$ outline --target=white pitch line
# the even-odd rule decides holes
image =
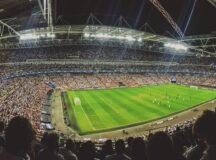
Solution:
[[[92,130],[96,130],[92,123],[91,122],[91,121],[84,110],[82,106],[83,105],[80,105],[82,110],[84,113],[84,114],[92,128],[94,129]],[[89,104],[88,101],[87,103]]]
[[[82,106],[82,104],[80,106],[87,120],[88,120],[88,123],[89,123],[93,130],[96,130],[92,123],[91,123],[91,121],[87,115]],[[77,97],[74,91],[75,96]],[[90,105],[87,101],[86,102]],[[82,102],[81,103],[82,103]]]

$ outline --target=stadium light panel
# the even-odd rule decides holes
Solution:
[[[28,33],[24,34],[21,34],[20,39],[21,40],[36,40],[42,38],[54,38],[57,36],[53,33],[42,33],[38,34],[32,33]]]
[[[107,39],[111,38],[111,36],[107,34],[106,33],[104,38],[108,38]]]
[[[135,41],[135,39],[131,36],[126,36],[126,39],[129,41]]]
[[[121,36],[116,36],[116,38],[120,40],[123,40],[127,37]]]
[[[45,38],[46,36],[47,35],[43,34],[39,36],[42,38]]]
[[[101,33],[91,34],[91,35],[88,33],[84,33],[84,37],[87,38],[91,37],[92,38],[107,39],[111,39],[124,40],[132,42],[132,41],[136,41],[141,42],[142,40],[142,38],[137,39],[133,37],[128,35],[129,36],[116,35],[112,35],[105,33]]]
[[[88,33],[84,33],[84,37],[88,38],[89,36],[90,38],[90,34]]]
[[[109,38],[110,36],[107,34],[103,34],[104,39],[105,38]]]
[[[46,36],[49,38],[55,38],[55,34],[53,33],[47,33],[49,34],[45,35]],[[42,36],[42,35],[41,34],[41,36]]]
[[[137,40],[138,42],[142,42],[142,38],[138,38]]]
[[[21,34],[20,36],[20,40],[35,40],[40,38],[40,36],[32,33],[28,33],[30,34]]]
[[[111,37],[111,38],[116,39],[120,39],[120,36],[114,35],[112,36]]]
[[[96,34],[95,37],[100,38],[108,38],[110,37],[106,34],[100,33],[98,34]]]
[[[187,51],[188,48],[184,45],[177,43],[165,43],[164,45],[165,47],[177,50],[182,50]]]

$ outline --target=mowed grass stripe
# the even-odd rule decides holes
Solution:
[[[87,130],[95,130],[95,129],[91,123],[90,119],[89,121],[87,114],[86,116],[86,113],[81,106],[75,106],[74,102],[73,101],[73,100],[76,96],[75,92],[74,91],[68,92],[67,91],[68,96],[72,97],[70,96],[74,97],[69,99],[69,103],[73,105],[67,107],[73,107],[76,117],[75,117],[77,121],[78,125],[78,130],[79,128],[80,132],[82,132],[82,128],[85,128]]]
[[[150,95],[151,90],[149,88],[149,91],[144,93],[143,94],[141,89],[135,89],[130,91],[133,96],[134,94],[133,98],[136,99],[136,102],[139,102],[140,105],[137,106],[145,106],[145,111],[146,109],[145,116],[147,116],[147,119],[154,117],[157,118],[166,113],[167,113],[168,105],[167,107],[163,107],[166,105],[162,103],[161,102],[159,106],[157,103],[153,103],[155,97],[158,100],[156,101],[160,101],[161,93],[159,92]],[[162,107],[165,109],[161,110],[161,108]],[[154,89],[156,90],[156,88],[154,85]],[[138,97],[140,98],[135,98]],[[127,93],[126,91],[125,93]],[[140,120],[142,120],[141,118]]]
[[[178,103],[177,102],[178,101],[179,104],[180,103],[184,101],[179,101],[177,100],[175,101],[177,95],[176,94],[181,88],[181,96],[187,99],[186,103],[184,103],[188,105],[188,103],[193,106],[209,100],[210,100],[216,96],[213,95],[216,95],[211,90],[201,89],[196,89],[182,86],[168,85],[167,87],[167,91],[171,93],[172,93],[174,103]],[[212,92],[212,96],[211,93],[211,91]]]
[[[124,101],[128,104],[127,105],[126,109],[129,110],[129,113],[134,115],[137,119],[139,122],[141,118],[142,120],[143,118],[148,116],[149,115],[145,113],[148,113],[157,114],[158,110],[153,108],[152,105],[152,104],[146,102],[149,100],[145,99],[146,100],[143,104],[143,101],[140,99],[134,100],[132,96],[130,95],[135,95],[132,93],[135,93],[136,89],[132,91],[127,91],[127,92],[119,90],[117,91],[119,95],[122,95],[120,96],[125,97]],[[149,108],[149,110],[146,109]]]
[[[181,94],[184,95],[189,95],[193,97],[201,98],[205,98],[210,96],[212,93],[213,98],[215,94],[215,91],[209,89],[201,88],[192,88],[179,85],[167,85],[166,89],[169,91],[174,91],[179,92],[177,91],[181,90]],[[191,94],[192,93],[194,94]],[[197,97],[198,96],[200,97]]]
[[[200,89],[196,89],[179,85],[167,84],[163,85],[147,86],[138,88],[123,88],[113,89],[91,90],[85,90],[73,91],[77,94],[75,95],[80,98],[84,111],[88,117],[95,129],[95,131],[92,128],[85,124],[86,123],[84,119],[77,123],[79,124],[81,129],[81,133],[97,132],[98,131],[106,129],[110,129],[127,125],[134,124],[140,122],[144,122],[164,117],[169,115],[192,107],[198,104],[211,100],[216,97],[216,90]],[[81,119],[77,117],[83,117],[82,112],[78,110],[76,114],[77,119]],[[71,99],[74,99],[73,95],[71,95]]]
[[[196,89],[183,86],[178,85],[174,85],[170,84],[171,85],[166,85],[166,92],[170,93],[171,101],[173,105],[176,105],[181,104],[182,106],[180,106],[180,110],[183,108],[181,107],[185,108],[192,107],[199,104],[212,99],[215,97],[215,92],[210,91],[205,89]],[[163,88],[161,87],[157,88],[162,91]],[[182,98],[176,98],[179,94],[181,97]]]
[[[161,91],[159,87],[156,87],[152,89],[152,91],[151,95],[146,94],[145,97],[149,97],[146,99],[150,100],[150,103],[153,103],[152,100],[155,101],[156,98],[156,102],[154,104],[158,107],[165,106],[167,107],[163,107],[163,110],[159,110],[163,113],[161,114],[166,113],[167,113],[167,110],[169,110],[169,113],[171,108],[175,108],[182,107],[182,104],[178,103],[182,101],[174,102],[173,101],[175,97],[173,96],[169,96],[168,100],[166,95],[163,94],[165,93]],[[172,95],[174,94],[172,92],[168,92]]]
[[[100,129],[104,127],[104,125],[101,120],[102,117],[97,115],[96,111],[95,110],[93,105],[91,104],[94,99],[93,99],[88,95],[91,93],[87,92],[79,92],[79,94],[78,94],[80,97],[82,105],[85,106],[84,109],[84,111],[88,114],[86,115],[90,118],[87,118],[91,121],[90,122],[95,128]],[[82,129],[85,130],[85,128]]]
[[[162,111],[158,106],[158,105],[153,103],[152,101],[152,97],[147,94],[143,93],[142,96],[142,98],[138,98],[136,99],[134,104],[135,106],[141,108],[138,110],[142,116],[140,118],[139,116],[139,121],[143,120],[144,117],[147,121],[148,120],[153,117],[154,117],[158,118],[157,117],[164,114],[165,113],[163,109]],[[133,90],[129,92],[133,95],[133,97],[129,97],[128,101],[134,102],[134,97],[136,97],[136,95],[140,94],[140,91],[136,90]],[[127,94],[127,92],[124,93]],[[133,104],[130,105],[133,106]]]
[[[113,93],[111,91],[109,94],[110,99],[112,100],[113,98],[113,102],[117,104],[118,105],[118,109],[122,111],[122,117],[127,120],[125,122],[135,121],[137,120],[137,116],[136,116],[133,114],[131,114],[132,112],[135,113],[135,110],[129,106],[128,98],[130,97],[125,96],[121,96],[123,95],[119,94],[118,90],[114,90]]]
[[[132,121],[134,117],[131,116],[124,108],[123,104],[121,102],[120,104],[121,100],[121,99],[117,98],[119,97],[115,92],[111,91],[106,92],[100,91],[102,92],[98,92],[98,96],[102,96],[101,97],[106,104],[110,104],[105,106],[104,105],[104,109],[113,117],[115,117],[115,120],[118,121],[118,125],[124,124],[131,120],[132,118]],[[112,110],[109,110],[110,109]]]
[[[191,107],[195,105],[202,103],[200,102],[202,101],[198,100],[198,104],[196,99],[195,96],[191,98],[187,95],[191,95],[185,90],[181,90],[180,94],[179,92],[179,88],[175,89],[174,86],[172,91],[172,88],[168,88],[173,85],[167,85],[166,92],[167,93],[169,93],[169,98],[170,96],[169,100],[171,108],[171,109],[175,108],[176,111],[182,110],[182,109]],[[160,95],[163,93],[164,89],[163,87],[158,87],[156,88],[158,89],[154,90],[153,95],[154,96],[156,92],[159,96]],[[176,97],[181,94],[180,98],[176,98]],[[184,98],[182,97],[186,97],[186,99]],[[166,100],[165,101],[162,100],[164,103]],[[194,92],[190,92],[192,93]],[[195,94],[191,94],[193,95]],[[161,92],[158,92],[159,91]],[[183,93],[185,94],[182,94]],[[183,95],[185,96],[182,96]],[[194,105],[191,105],[192,104]]]
[[[161,87],[162,88],[158,87],[156,88],[154,88],[153,92],[151,94],[152,96],[157,98],[161,101],[167,102],[166,101],[168,100],[173,103],[170,104],[174,105],[172,104],[179,105],[181,108],[183,104],[184,105],[185,105],[184,101],[180,101],[179,98],[177,98],[179,94],[178,91],[177,89],[177,91],[173,89],[173,90],[166,89],[166,93],[169,93],[169,99],[165,100],[163,99],[167,97],[165,95],[164,97],[163,91],[164,93],[164,89]],[[182,98],[182,95],[181,96]]]
[[[117,108],[121,114],[119,114],[117,118],[123,118],[127,120],[122,121],[119,125],[119,126],[127,124],[131,124],[131,122],[139,122],[140,117],[141,117],[143,118],[144,115],[139,108],[139,110],[136,109],[136,104],[132,105],[130,105],[131,101],[128,101],[129,96],[128,98],[126,95],[122,95],[118,92],[117,92],[118,90],[113,91],[111,92],[113,93],[109,92],[106,93],[110,93],[106,95],[110,98],[105,97],[105,99],[107,102],[112,101],[114,102],[109,102],[113,104],[113,107],[117,106]],[[117,98],[119,97],[124,97],[124,101],[122,101],[122,99]],[[105,92],[102,94],[99,95],[103,97]],[[114,113],[112,113],[108,110],[109,113],[112,114]],[[104,92],[102,91],[98,93],[100,93]],[[139,105],[137,105],[140,107],[143,107]],[[116,91],[116,94],[113,94],[115,93]],[[114,116],[116,115],[111,115]],[[139,118],[138,115],[140,116]],[[119,105],[116,105],[117,104]],[[114,93],[113,92],[114,91]]]
[[[106,124],[106,127],[111,127],[119,125],[118,116],[120,114],[118,110],[112,108],[109,103],[108,103],[104,100],[102,98],[100,94],[100,92],[95,92],[93,91],[88,93],[92,93],[88,95],[91,96],[94,101],[93,100],[92,104],[94,107],[94,108],[98,113],[101,118],[102,116],[102,119],[101,120],[103,124]],[[96,100],[97,98],[97,102]]]

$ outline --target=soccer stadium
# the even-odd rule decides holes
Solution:
[[[77,1],[61,0],[0,0],[0,160],[20,159],[25,160],[145,160],[216,160],[216,39],[216,0],[183,0],[179,1],[171,0],[103,0],[81,0]]]

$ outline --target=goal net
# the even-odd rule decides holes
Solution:
[[[190,86],[190,88],[197,89],[199,88],[196,86]]]
[[[74,103],[77,107],[77,105],[81,105],[81,101],[80,98],[76,97],[74,99]]]

